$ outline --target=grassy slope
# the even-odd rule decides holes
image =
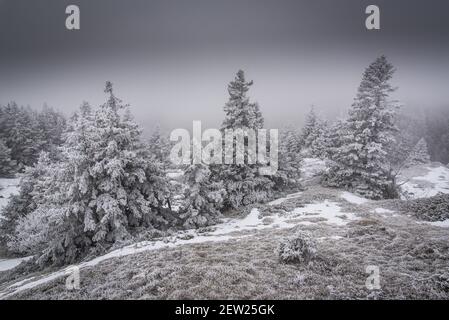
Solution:
[[[67,291],[64,284],[66,279],[61,278],[11,297],[15,299],[314,299],[344,299],[348,298],[365,299],[375,298],[388,299],[429,299],[449,299],[449,229],[434,227],[419,223],[405,215],[375,214],[371,210],[380,206],[394,208],[394,203],[389,201],[371,202],[358,206],[337,198],[338,191],[312,186],[300,199],[293,199],[273,208],[266,206],[259,206],[264,214],[268,215],[275,210],[289,210],[306,202],[328,199],[338,200],[346,211],[357,212],[360,218],[341,227],[320,223],[313,223],[309,225],[299,225],[291,229],[268,229],[257,231],[247,231],[251,236],[240,240],[192,245],[141,253],[105,261],[94,267],[81,270],[81,289],[77,291]],[[298,228],[310,231],[319,241],[318,250],[319,256],[308,265],[287,265],[278,263],[276,251],[279,241],[294,232]],[[365,288],[366,273],[364,268],[368,265],[379,265],[381,277],[381,290],[371,291]]]

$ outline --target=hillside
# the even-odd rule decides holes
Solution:
[[[58,270],[26,274],[22,274],[14,269],[0,273],[0,297],[4,299],[225,299],[347,299],[445,299],[449,298],[449,224],[421,221],[405,209],[408,200],[368,200],[342,190],[320,187],[309,176],[305,191],[288,195],[268,203],[245,208],[238,217],[226,218],[218,225],[197,230],[181,231],[164,238],[132,244],[79,264],[80,276],[80,290],[67,291],[65,281],[74,266]],[[280,242],[300,230],[309,232],[317,242],[317,256],[308,264],[286,264],[279,261],[277,250]],[[440,185],[449,181],[440,179],[449,169],[433,164],[427,173],[418,168],[416,178],[409,177],[409,182],[437,179],[432,183],[420,184],[421,194],[431,194],[430,189],[447,190]],[[380,274],[380,290],[369,290],[365,284],[367,277],[366,266],[379,266]],[[317,161],[307,160],[306,164],[313,166],[314,174],[318,174]]]

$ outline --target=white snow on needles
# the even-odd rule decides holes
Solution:
[[[315,177],[322,174],[323,172],[327,170],[326,162],[325,161],[318,158],[304,158],[302,162],[301,171],[301,180],[306,181]]]
[[[10,195],[12,195],[18,193],[18,187],[20,179],[18,178],[9,178],[11,179],[4,178],[0,178],[0,218],[2,217],[1,212],[4,207],[5,207],[9,200]]]

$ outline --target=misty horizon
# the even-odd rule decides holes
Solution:
[[[220,124],[227,97],[227,85],[241,68],[255,82],[248,94],[252,102],[258,102],[266,120],[266,126],[273,128],[301,124],[311,105],[326,118],[343,117],[352,103],[364,69],[383,53],[396,68],[392,83],[399,89],[393,94],[406,111],[448,108],[449,94],[447,85],[449,46],[448,36],[449,22],[443,17],[449,8],[445,1],[434,1],[432,6],[423,8],[418,1],[409,1],[407,14],[387,1],[376,1],[381,10],[381,30],[369,31],[364,28],[366,1],[347,1],[345,7],[325,0],[312,3],[307,1],[232,1],[223,3],[194,0],[194,5],[179,1],[131,1],[129,7],[123,7],[119,1],[47,1],[45,5],[20,1],[1,1],[0,38],[4,44],[0,53],[0,104],[12,101],[38,109],[45,103],[70,116],[85,100],[94,106],[105,102],[104,81],[113,81],[117,96],[130,105],[137,121],[143,125],[146,133],[157,124],[163,129],[190,128],[193,120],[201,120],[206,126],[215,127]],[[79,5],[81,12],[81,30],[69,31],[64,28],[64,7],[71,3]]]

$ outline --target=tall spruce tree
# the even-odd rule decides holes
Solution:
[[[431,162],[426,141],[424,138],[421,138],[416,144],[412,150],[411,151],[408,157],[405,162],[405,167],[411,167],[411,166],[429,163]]]
[[[41,152],[37,163],[33,166],[27,167],[21,177],[18,194],[12,196],[2,213],[3,219],[0,220],[0,243],[4,245],[13,238],[16,227],[20,219],[23,219],[36,209],[38,205],[44,203],[44,195],[45,191],[43,182],[52,170],[52,161],[47,152]],[[15,253],[25,253],[23,252],[17,252],[15,245],[9,249]]]
[[[312,105],[309,112],[306,117],[305,123],[301,133],[301,138],[305,147],[310,148],[313,143],[318,136],[320,132],[319,133],[320,127],[320,122],[321,122],[315,111],[315,107]]]
[[[322,154],[323,158],[331,159],[338,151],[342,144],[342,137],[347,134],[346,127],[346,122],[342,119],[338,119],[331,123],[325,131],[322,139],[323,147],[323,152]]]
[[[222,124],[222,129],[236,129],[238,128],[259,129],[263,128],[264,120],[257,103],[251,103],[247,94],[250,88],[253,84],[253,81],[246,81],[244,71],[240,70],[237,73],[235,78],[228,86],[229,99],[224,108],[225,114],[225,118]]]
[[[7,142],[8,145],[11,149],[11,156],[22,168],[33,165],[37,160],[40,150],[42,150],[42,136],[38,127],[37,114],[29,108],[19,107],[14,103],[7,105],[10,107],[11,115],[14,117],[12,121],[13,125],[9,134],[9,138]]]
[[[57,152],[57,148],[62,142],[62,134],[65,129],[65,119],[61,114],[46,106],[40,111],[35,111],[28,107],[18,106],[15,102],[11,102],[4,106],[0,106],[0,137],[8,149],[10,149],[10,158],[16,163],[15,171],[23,171],[26,166],[30,166],[35,164],[41,151],[45,151],[53,153]]]
[[[274,183],[268,177],[264,176],[259,173],[260,164],[249,164],[247,160],[248,154],[248,138],[244,137],[245,153],[245,164],[225,164],[212,166],[212,178],[216,181],[222,181],[226,191],[226,195],[224,205],[225,209],[235,208],[252,203],[263,201],[270,197]],[[251,103],[247,93],[253,84],[253,81],[246,81],[244,72],[239,70],[235,78],[228,86],[229,99],[224,108],[225,113],[225,117],[221,128],[224,133],[228,129],[240,129],[244,132],[247,130],[257,130],[262,128],[264,121],[257,103]],[[234,158],[235,156],[235,141],[234,143]]]
[[[301,135],[301,141],[306,152],[310,156],[314,156],[321,157],[324,152],[324,137],[325,135],[326,123],[316,114],[314,106],[312,106],[306,118],[305,124],[302,130]]]
[[[275,190],[282,191],[286,189],[295,190],[303,188],[300,182],[301,175],[301,171],[300,171],[302,163],[301,146],[301,139],[299,133],[293,127],[288,127],[282,130],[281,129],[279,148],[279,156],[278,169],[277,173],[270,178],[275,184],[274,186]]]
[[[24,232],[29,229],[38,239],[41,234],[52,235],[42,252],[36,253],[39,257],[39,262],[65,263],[74,261],[91,249],[110,246],[115,242],[129,237],[142,228],[167,228],[171,222],[165,219],[162,211],[166,205],[166,198],[168,194],[168,184],[160,163],[148,151],[148,147],[141,142],[141,131],[124,104],[114,95],[111,82],[107,82],[105,91],[108,96],[107,102],[92,113],[87,107],[73,117],[61,149],[61,157],[47,180],[52,182],[45,187],[46,201],[30,214],[28,220],[24,219],[16,229]],[[26,225],[35,223],[39,215],[46,221],[51,221],[53,226],[51,230],[30,228]]]
[[[148,140],[148,144],[149,152],[154,155],[159,162],[163,164],[164,169],[167,169],[170,165],[170,161],[169,157],[170,151],[170,142],[167,137],[162,134],[159,126],[156,126]]]
[[[183,226],[187,228],[207,226],[216,223],[221,214],[220,211],[223,205],[224,198],[226,194],[222,182],[216,182],[211,179],[211,172],[208,165],[202,164],[192,164],[184,171],[184,183],[189,187],[185,188],[183,206],[180,211],[181,213],[180,217],[183,221]]]
[[[394,90],[390,83],[394,70],[392,66],[383,55],[374,61],[365,71],[355,99],[344,127],[340,132],[340,140],[339,147],[335,149],[331,157],[334,162],[325,182],[330,185],[349,188],[361,195],[373,199],[390,198],[398,196],[393,175],[391,174],[386,149],[393,141],[393,133],[395,132],[394,119],[394,104],[389,100],[389,96]]]
[[[57,152],[57,148],[61,145],[63,141],[63,137],[62,137],[66,127],[66,121],[65,117],[54,109],[50,107],[45,104],[41,111],[37,113],[37,124],[39,132],[41,136],[41,143],[40,150],[42,150],[54,154]]]
[[[3,141],[4,140],[0,139],[0,177],[10,177],[14,174],[15,170],[15,163],[11,158],[11,151],[6,145]]]

